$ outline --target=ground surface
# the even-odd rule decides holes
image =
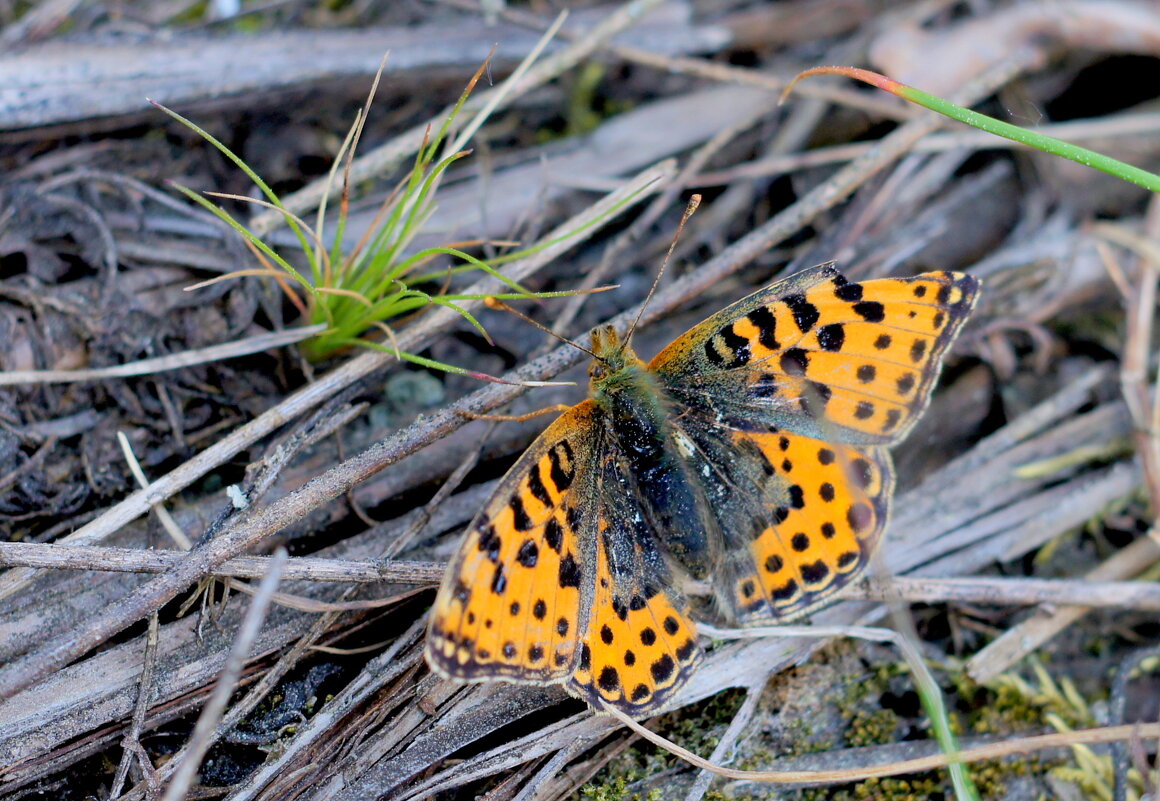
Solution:
[[[431,370],[358,347],[309,362],[298,348],[258,344],[209,361],[201,350],[299,326],[299,310],[269,277],[234,278],[190,292],[193,283],[260,265],[237,234],[166,184],[257,198],[250,179],[205,141],[144,102],[148,96],[191,117],[248,162],[295,212],[312,220],[317,194],[384,54],[391,51],[353,166],[349,250],[404,173],[422,137],[497,44],[474,101],[491,98],[559,11],[551,3],[245,3],[241,4],[54,2],[1,5],[0,129],[0,532],[25,550],[0,550],[0,797],[155,798],[174,778],[251,599],[201,580],[216,572],[256,580],[269,568],[226,560],[287,547],[293,568],[246,659],[227,719],[188,788],[190,798],[951,798],[946,772],[788,790],[703,774],[552,688],[440,683],[422,662],[423,625],[440,567],[505,470],[549,418],[494,426],[454,410],[527,409],[581,400],[583,387],[519,388]],[[616,283],[616,291],[520,306],[573,336],[638,305],[648,291],[690,193],[703,194],[635,343],[646,359],[690,325],[778,277],[833,258],[853,281],[939,269],[967,271],[985,282],[978,308],[951,352],[927,414],[895,455],[899,479],[894,513],[870,598],[889,578],[1006,577],[986,593],[948,603],[944,587],[913,585],[896,626],[911,625],[949,705],[951,723],[966,745],[1159,717],[1155,659],[1125,673],[1160,642],[1157,614],[1121,585],[1050,595],[1021,579],[1157,580],[1153,518],[1160,482],[1150,387],[1158,213],[1147,191],[1061,159],[1018,149],[839,78],[810,78],[780,107],[776,95],[796,71],[824,64],[860,65],[1153,170],[1160,166],[1156,88],[1160,83],[1160,11],[1145,2],[884,3],[867,0],[660,3],[640,21],[620,5],[575,4],[562,34],[471,140],[471,155],[449,168],[415,248],[454,241],[488,259],[516,240],[530,245],[627,182],[660,179],[538,263],[519,262],[521,282],[537,291]],[[710,643],[708,660],[653,728],[715,761],[749,769],[835,769],[934,754],[929,721],[898,651],[858,641],[764,640]],[[532,363],[519,378],[583,380],[578,357],[509,315],[474,307],[491,343],[458,314],[432,309],[389,320],[395,342],[426,358],[497,376]],[[1111,749],[1056,750],[979,764],[971,772],[984,799],[1112,798]],[[284,254],[297,242],[260,207],[237,198],[219,201]],[[163,505],[196,550],[148,573],[143,548],[175,550],[173,535],[150,503]],[[815,617],[815,623],[884,622],[881,604],[846,600]],[[197,357],[79,381],[57,372],[128,365],[193,352]],[[1119,763],[1137,768],[1126,797],[1139,798],[1153,746],[1139,743]],[[477,274],[420,285],[430,294],[461,291]],[[120,434],[154,488],[140,495]],[[325,581],[363,571],[381,582]],[[132,550],[64,550],[68,544]]]

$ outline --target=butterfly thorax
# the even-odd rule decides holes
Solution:
[[[622,466],[643,499],[648,526],[674,558],[696,579],[708,575],[713,559],[710,544],[716,540],[710,533],[714,524],[698,484],[693,478],[682,448],[689,446],[672,424],[672,404],[652,373],[626,342],[621,342],[615,330],[608,326],[592,331],[593,352],[598,356],[589,369],[591,397],[603,416],[624,462]]]

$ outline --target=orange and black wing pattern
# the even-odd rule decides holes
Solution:
[[[590,466],[600,438],[599,411],[587,400],[560,416],[529,448],[505,476],[483,510],[473,520],[439,590],[431,614],[426,645],[426,661],[442,676],[463,681],[503,680],[549,684],[570,678],[579,660],[579,641],[588,616],[595,581],[592,536],[584,532],[595,523],[591,495],[596,482]]]
[[[883,447],[824,442],[787,431],[748,432],[725,428],[706,416],[691,414],[682,419],[682,427],[696,444],[706,496],[714,499],[712,505],[725,546],[711,582],[719,607],[734,624],[749,625],[783,622],[806,614],[821,606],[864,569],[887,522],[893,486],[893,469],[889,454]]]
[[[581,655],[576,671],[566,688],[598,708],[608,703],[635,718],[659,709],[685,682],[702,656],[694,622],[688,617],[685,597],[672,587],[669,571],[658,547],[658,538],[645,522],[633,482],[615,448],[609,448],[604,458],[602,487],[599,493],[596,542],[596,586],[590,615],[581,646]]]
[[[977,279],[961,273],[933,272],[911,277],[849,282],[830,265],[822,265],[791,276],[729,306],[674,341],[649,363],[666,390],[678,401],[693,408],[706,409],[748,431],[770,426],[829,441],[889,445],[902,439],[925,408],[942,364],[942,355],[956,337],[974,305],[979,287]]]
[[[719,606],[734,623],[754,624],[793,619],[817,608],[862,572],[888,520],[894,472],[887,448],[905,435],[927,404],[945,354],[977,300],[978,280],[963,274],[937,271],[909,278],[849,282],[830,265],[820,265],[772,285],[724,309],[673,342],[649,363],[674,404],[674,422],[697,447],[691,458],[726,544],[712,581]]]

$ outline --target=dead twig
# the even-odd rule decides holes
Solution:
[[[477,92],[463,104],[462,113],[473,113],[488,106],[501,91],[517,98],[557,77],[583,60],[609,39],[629,27],[646,12],[660,5],[662,0],[632,0],[618,9],[589,31],[577,42],[557,53],[552,54],[528,70],[516,85]],[[428,122],[418,125],[386,144],[355,158],[350,165],[349,181],[355,184],[394,169],[407,157],[416,152],[423,142],[428,130]],[[320,179],[283,199],[283,206],[292,213],[302,213],[317,206],[324,196],[334,197],[339,189]],[[254,217],[250,227],[261,238],[284,223],[281,213],[267,212]],[[432,117],[437,122],[446,117],[448,109]]]
[[[96,381],[153,374],[253,354],[299,342],[326,330],[325,323],[268,333],[198,349],[102,368],[87,368],[71,370],[35,370],[0,372],[0,386]]]
[[[270,570],[262,580],[239,630],[212,695],[205,704],[185,749],[186,753],[182,759],[174,760],[178,765],[161,801],[179,801],[185,797],[206,752],[215,740],[215,730],[240,677],[253,644],[264,621],[274,593],[282,577],[282,570],[288,557],[285,550],[279,549],[269,564]]]
[[[1144,582],[1082,579],[997,578],[984,576],[937,578],[898,576],[887,579],[869,579],[849,587],[841,596],[848,600],[906,601],[928,603],[955,602],[1003,605],[1066,604],[1081,596],[1087,606],[1095,608],[1118,608],[1160,611],[1160,586]],[[66,570],[147,573],[162,573],[180,564],[185,552],[86,546],[67,546],[37,543],[0,543],[0,565]],[[348,560],[308,557],[291,557],[284,570],[285,579],[364,584],[385,583],[432,586],[439,582],[445,569],[444,563],[397,560]],[[258,579],[268,570],[269,557],[241,556],[230,559],[209,573],[217,578]]]
[[[966,671],[974,680],[981,683],[993,678],[1091,611],[1091,607],[1070,605],[1057,608],[1048,613],[1033,616],[1014,626],[969,659],[966,664]],[[1111,557],[1098,567],[1085,575],[1085,581],[1105,581],[1134,575],[1154,564],[1160,557],[1160,546],[1148,538],[1140,538]],[[1087,599],[1086,589],[1075,597]]]
[[[148,488],[135,492],[97,518],[66,537],[62,541],[77,544],[89,544],[101,541],[157,504],[169,498],[257,441],[366,376],[394,361],[393,356],[377,352],[365,352],[351,359],[290,396],[273,408],[223,437],[176,469],[154,481]],[[603,198],[550,233],[548,238],[557,243],[528,258],[507,266],[506,274],[515,281],[524,280],[565,251],[595,233],[597,226],[584,227],[603,217],[605,224],[648,196],[654,182],[673,172],[672,162],[665,162],[646,169],[626,182],[622,189]],[[432,310],[398,335],[399,347],[409,351],[419,351],[444,330],[460,322],[460,316],[452,310],[440,307]],[[17,570],[0,577],[0,600],[9,597],[27,585],[36,573],[25,570]],[[503,284],[489,277],[474,284],[464,293],[483,295],[498,291]],[[482,302],[464,301],[459,305],[472,312]]]
[[[140,761],[144,757],[141,767],[143,772],[152,779],[150,772],[154,769],[140,745],[140,738],[153,695],[157,656],[159,631],[158,613],[150,614],[144,657],[139,684],[139,694],[135,705],[130,727],[122,741],[124,751],[108,795],[108,799],[116,799],[120,794],[134,757]]]
[[[1144,737],[1160,737],[1160,724],[1144,724],[1113,726],[1024,737],[986,745],[964,748],[953,754],[941,754],[878,765],[836,770],[745,771],[721,766],[700,757],[646,728],[615,708],[606,708],[607,712],[636,733],[694,766],[723,777],[778,784],[826,784],[856,781],[879,777],[918,773],[946,767],[955,763],[971,763],[1079,744],[1112,743]]]

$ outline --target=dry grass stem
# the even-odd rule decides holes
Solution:
[[[279,550],[269,563],[269,571],[263,578],[235,638],[234,644],[212,694],[203,707],[183,755],[173,761],[178,764],[161,801],[180,801],[185,798],[205,754],[215,739],[214,732],[237,684],[259,630],[265,619],[276,588],[281,580],[283,568],[288,557],[286,550]]]

